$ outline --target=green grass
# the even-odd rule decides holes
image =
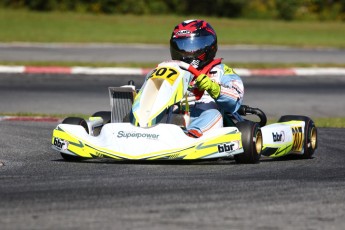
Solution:
[[[345,117],[338,117],[336,118],[320,118],[314,119],[314,121],[317,127],[330,127],[341,128],[345,128]]]
[[[50,42],[59,43],[134,43],[163,44],[168,45],[171,32],[176,24],[188,18],[198,18],[198,16],[150,15],[139,16],[129,15],[100,15],[80,13],[60,12],[41,13],[22,10],[4,9],[0,8],[0,42]],[[211,23],[217,32],[220,45],[248,44],[257,45],[282,45],[298,47],[326,47],[345,48],[345,23],[338,22],[298,21],[290,22],[266,20],[237,20],[209,17],[205,19]],[[35,62],[15,62],[1,61],[0,65],[64,66],[85,66],[100,67],[104,66],[139,67],[150,68],[157,63],[100,63],[54,62],[49,61]],[[280,63],[276,64],[264,63],[230,63],[237,68],[272,68],[305,67],[324,67],[328,66],[339,67],[345,67],[345,64],[321,64],[316,65],[301,63]]]
[[[0,116],[14,116],[29,117],[27,116],[34,117],[49,117],[58,118],[62,119],[68,117],[80,117],[86,119],[87,119],[92,115],[90,114],[51,114],[31,113],[0,113]],[[315,123],[317,127],[322,128],[326,127],[331,128],[345,128],[345,117],[330,117],[328,118],[312,118]],[[270,124],[277,122],[278,118],[270,118],[267,123]]]
[[[169,38],[172,30],[177,23],[189,18],[198,18],[198,16],[174,16],[146,15],[142,16],[126,15],[101,15],[61,12],[41,13],[22,10],[0,9],[0,42],[54,42],[101,43],[151,43],[168,44]],[[233,20],[224,18],[202,17],[213,25],[217,32],[219,40],[219,44],[233,44],[282,45],[304,47],[336,47],[345,48],[345,24],[341,22],[296,21],[290,22],[266,20]]]

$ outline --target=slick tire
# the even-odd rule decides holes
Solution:
[[[89,132],[88,127],[86,122],[83,118],[73,117],[66,117],[62,122],[62,124],[69,124],[76,125],[80,125],[85,129],[88,134]],[[61,155],[63,159],[67,161],[74,162],[81,161],[83,159],[82,157],[74,156],[60,152]]]
[[[255,122],[247,121],[237,122],[236,126],[242,134],[242,144],[244,151],[243,153],[234,155],[234,156],[236,163],[247,164],[252,164],[259,163],[260,157],[261,159],[262,143],[262,135],[259,124]]]
[[[312,158],[312,156],[317,148],[318,144],[318,138],[317,129],[313,120],[306,116],[296,115],[286,115],[281,117],[278,121],[279,122],[285,122],[295,120],[300,120],[305,122],[304,137],[304,144],[303,142],[304,150],[303,155],[300,156],[304,159],[308,159]]]
[[[103,120],[103,125],[107,124],[111,122],[111,112],[109,111],[99,111],[95,113],[91,116],[94,117],[101,117]]]

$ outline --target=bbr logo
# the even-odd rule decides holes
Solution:
[[[68,142],[55,137],[54,140],[54,144],[57,148],[65,150],[68,148]]]
[[[274,142],[281,142],[282,140],[282,143],[285,139],[285,135],[284,131],[279,132],[281,133],[276,132],[274,133],[275,132],[272,133],[273,141]]]
[[[239,144],[236,142],[230,142],[232,143],[227,143],[219,145],[218,146],[218,151],[219,153],[226,152],[230,152],[238,149],[239,148]]]

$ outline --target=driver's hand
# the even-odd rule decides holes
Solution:
[[[213,81],[205,74],[201,74],[196,78],[195,83],[199,90],[202,91],[206,90],[211,97],[215,99],[219,97],[220,93],[220,85]]]

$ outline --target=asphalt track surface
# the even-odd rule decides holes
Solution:
[[[144,80],[144,76],[99,76],[77,75],[60,75],[10,74],[0,74],[0,112],[15,113],[24,112],[54,114],[65,114],[78,113],[91,114],[96,111],[105,110],[109,110],[108,87],[124,85],[130,80],[133,80],[139,88]],[[282,115],[289,114],[303,114],[312,117],[340,117],[344,116],[345,110],[345,76],[314,76],[304,77],[296,76],[288,77],[281,76],[279,77],[243,77],[245,88],[244,104],[260,108],[267,114],[268,118],[278,118]]]
[[[95,160],[79,163],[71,163],[63,161],[59,154],[50,149],[50,140],[52,131],[57,124],[53,122],[37,122],[1,121],[0,129],[0,229],[220,229],[343,229],[345,225],[345,154],[344,129],[326,128],[319,128],[319,147],[313,158],[308,160],[300,160],[295,157],[290,157],[279,160],[263,158],[259,164],[251,165],[240,165],[231,160],[190,162],[116,162],[109,160]],[[109,109],[107,87],[125,84],[129,79],[125,77],[45,75],[0,75],[0,111],[5,112],[88,113]],[[344,114],[345,76],[329,77],[279,77],[245,78],[246,92],[246,103],[261,108],[270,116],[277,116],[290,113],[308,114],[318,117]],[[135,80],[139,86],[143,76],[137,76]]]

